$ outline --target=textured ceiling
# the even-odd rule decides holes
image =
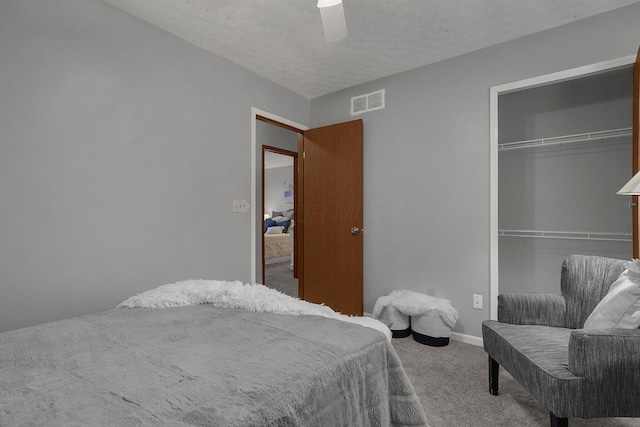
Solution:
[[[102,0],[119,8],[310,99],[355,85],[490,46],[634,3],[640,0],[344,0],[344,9],[349,33],[347,38],[335,43],[326,42],[322,33],[322,24],[315,0]]]

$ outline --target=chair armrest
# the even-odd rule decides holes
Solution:
[[[527,293],[509,293],[498,295],[498,321],[505,323],[528,325],[539,325],[559,327],[564,327],[566,307],[564,296],[560,295]]]
[[[640,329],[579,329],[571,332],[569,344],[569,355],[568,359],[569,369],[575,376],[590,377],[597,375],[602,375],[609,370],[613,370],[620,376],[619,380],[635,377],[640,384],[640,337]]]
[[[586,329],[579,329],[572,331],[569,343],[568,368],[575,375],[583,378],[584,383],[583,387],[585,399],[585,418],[594,417],[627,416],[636,417],[640,416],[640,406],[637,402],[640,398],[640,329],[606,329],[602,330]]]

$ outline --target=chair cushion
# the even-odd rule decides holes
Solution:
[[[484,321],[482,326],[484,350],[504,368],[548,409],[559,417],[576,417],[583,413],[583,378],[575,376],[568,368],[568,345],[572,329],[534,325],[516,325],[491,321]]]

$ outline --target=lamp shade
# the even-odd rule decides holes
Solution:
[[[318,8],[329,7],[334,6],[342,2],[342,0],[318,0],[317,6]]]
[[[640,172],[638,172],[616,193],[619,195],[640,195]]]

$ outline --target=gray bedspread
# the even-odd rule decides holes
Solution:
[[[117,309],[0,334],[0,426],[295,426],[426,426],[424,412],[392,346],[380,332],[354,324],[313,316],[293,316],[216,308],[208,304],[184,307],[157,309]]]

